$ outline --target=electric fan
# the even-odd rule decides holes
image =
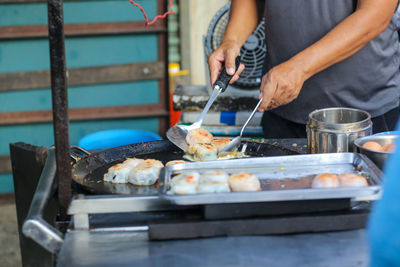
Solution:
[[[233,84],[228,87],[224,94],[226,95],[247,96],[254,96],[258,97],[259,93],[259,87],[261,83],[261,79],[263,64],[267,49],[265,43],[264,20],[262,20],[251,35],[249,37],[241,48],[240,53],[241,62],[245,65],[245,69],[241,74],[239,79]],[[210,23],[206,36],[203,36],[203,40],[206,60],[212,52],[221,44],[227,24],[229,20],[230,2],[222,7],[214,16]],[[209,80],[207,59],[206,61],[206,75],[207,85],[210,93],[212,91]]]

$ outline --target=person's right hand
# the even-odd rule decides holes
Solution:
[[[236,57],[240,55],[240,46],[233,41],[225,41],[209,56],[208,61],[210,76],[211,86],[215,83],[222,69],[222,63],[225,62],[226,72],[230,75],[234,75],[230,82],[231,85],[233,83],[238,79],[240,74],[244,68],[244,64],[240,64],[239,68],[235,71],[235,61]]]

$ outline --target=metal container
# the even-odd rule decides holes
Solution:
[[[363,147],[364,144],[369,141],[373,141],[378,143],[383,146],[389,144],[393,144],[398,137],[399,139],[399,135],[394,135],[387,134],[383,135],[376,135],[363,137],[355,140],[354,145],[357,150],[361,153],[364,154],[374,162],[379,168],[383,169],[386,160],[390,154],[393,154],[393,152],[379,151],[372,150],[364,148]]]
[[[381,189],[380,183],[382,178],[382,173],[373,162],[364,155],[356,153],[337,153],[333,154],[294,155],[288,156],[235,159],[220,161],[215,161],[193,162],[189,163],[172,165],[164,168],[159,181],[159,193],[161,197],[168,200],[177,205],[196,205],[238,203],[267,202],[334,199],[371,200],[379,199]],[[187,171],[196,171],[200,173],[208,170],[221,170],[230,174],[242,172],[251,172],[259,178],[262,190],[258,192],[237,192],[183,195],[174,195],[169,192],[169,184],[173,175]],[[365,187],[329,188],[319,189],[310,187],[313,176],[320,173],[333,173],[337,174],[348,173],[355,173],[367,177],[369,186]],[[309,185],[303,186],[296,188],[279,187],[279,189],[268,189],[268,180],[279,182],[289,179],[293,181],[298,181],[305,177],[311,178]]]
[[[367,112],[362,110],[347,108],[328,108],[313,111],[309,115],[309,119],[307,126],[308,152],[313,153],[351,152],[356,152],[356,151],[353,145],[355,140],[360,137],[367,136],[372,134],[372,123],[370,114]]]

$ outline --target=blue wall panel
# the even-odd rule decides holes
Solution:
[[[53,130],[52,124],[36,124],[24,125],[0,126],[0,154],[9,154],[9,143],[22,142],[40,146],[50,146],[54,143]],[[87,121],[82,121],[72,122],[70,125],[70,141],[71,145],[77,144],[82,137],[86,135],[97,131],[111,129],[138,129],[158,133],[158,118],[142,118],[140,119],[129,119],[109,120]]]
[[[33,125],[0,126],[0,154],[9,154],[9,143],[22,142],[40,146],[50,146],[54,144],[53,129],[52,124],[35,124]],[[71,145],[77,144],[82,137],[94,132],[109,129],[138,129],[158,133],[158,118],[144,118],[142,119],[125,119],[113,120],[91,121],[72,122],[70,125],[70,139]],[[14,192],[13,183],[11,174],[0,174],[0,194],[5,193]]]
[[[84,67],[108,65],[124,64],[148,61],[156,61],[158,57],[157,42],[158,39],[156,35],[137,34],[139,35],[82,37],[68,38],[66,42],[67,67],[73,68],[76,67]],[[8,72],[29,71],[49,69],[49,48],[47,39],[34,39],[30,40],[0,41],[0,72]]]
[[[85,23],[106,22],[129,21],[139,21],[143,20],[143,16],[139,9],[135,7],[127,0],[108,0],[110,1],[72,2],[64,2],[64,23]],[[47,24],[47,7],[46,3],[33,3],[29,4],[25,3],[23,4],[6,4],[0,5],[0,26],[34,25],[37,24]],[[145,10],[149,18],[153,18],[156,14],[157,3],[156,0],[136,0]]]
[[[136,34],[132,35],[119,35],[79,37],[67,37],[66,43],[67,68],[73,68],[125,64],[140,62],[157,61],[158,57],[158,39],[157,34]],[[159,102],[158,85],[157,81],[131,82],[73,87],[69,88],[69,104],[71,108],[77,108],[105,106],[154,104]],[[98,0],[94,1],[68,1],[64,3],[64,23],[86,23],[132,21],[143,21],[143,16],[139,9],[130,4],[128,0]],[[42,70],[49,70],[49,49],[47,37],[46,38],[27,39],[0,41],[0,73]],[[36,124],[0,126],[0,155],[9,154],[9,143],[20,141],[40,146],[51,146],[54,141],[52,124]],[[70,123],[70,139],[71,145],[76,144],[83,136],[100,130],[125,128],[132,129],[138,129],[158,133],[159,118],[143,118],[139,119],[99,120],[74,122]],[[47,8],[46,3],[27,3],[23,4],[0,4],[0,26],[14,26],[47,24]],[[5,92],[0,93],[0,112],[43,110],[51,108],[51,96],[49,88],[27,91]],[[157,0],[136,0],[147,12],[149,18],[153,18],[157,13]],[[13,192],[13,187],[11,174],[0,174],[0,193]]]
[[[2,193],[6,193],[13,192],[14,190],[12,175],[13,174],[0,174],[0,194]]]
[[[72,87],[69,88],[69,108],[96,107],[107,106],[132,105],[155,104],[159,102],[158,81],[142,81],[140,82],[119,83],[109,84],[103,84],[86,86]],[[51,93],[50,89],[41,89],[43,90],[17,91],[4,92],[0,94],[0,112],[26,111],[33,110],[42,110],[51,109]]]

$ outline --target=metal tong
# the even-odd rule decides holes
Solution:
[[[166,134],[167,138],[173,143],[180,148],[186,152],[188,147],[185,140],[188,132],[191,130],[196,129],[201,127],[204,118],[214,101],[220,94],[226,90],[229,83],[233,76],[226,73],[225,65],[223,62],[222,66],[222,70],[217,80],[213,85],[213,91],[210,97],[198,119],[192,124],[187,126],[181,125],[176,125],[169,129]],[[236,68],[235,73],[238,68],[240,64],[240,60],[239,55],[235,60],[235,66]]]

